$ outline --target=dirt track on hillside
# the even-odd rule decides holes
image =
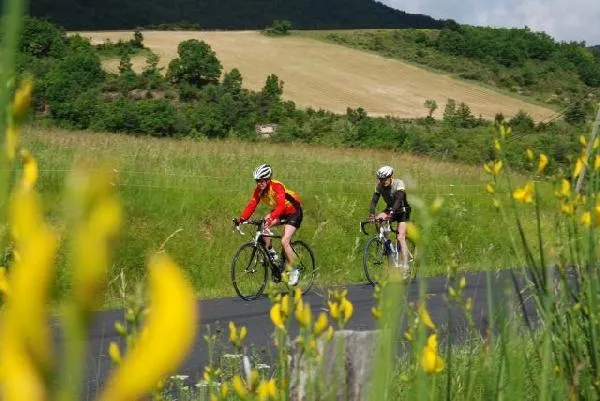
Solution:
[[[362,107],[371,115],[392,115],[400,117],[426,116],[427,112],[423,105],[426,99],[435,99],[439,107],[434,116],[441,117],[448,97],[467,104],[474,115],[492,119],[498,111],[510,117],[522,108],[536,120],[546,120],[554,115],[555,111],[452,78],[446,75],[431,72],[397,60],[388,59],[368,53],[303,37],[290,36],[279,38],[271,38],[252,31],[220,32],[199,32],[143,31],[144,43],[161,57],[160,66],[166,66],[171,59],[177,56],[177,46],[181,41],[193,38],[204,41],[210,45],[227,71],[235,67],[241,71],[245,87],[252,89],[261,89],[268,74],[274,73],[284,81],[284,98],[295,101],[298,106],[328,109],[343,114],[347,107]],[[79,32],[82,36],[89,37],[93,43],[100,43],[109,38],[113,42],[132,39],[132,32],[114,32]],[[105,68],[115,71],[119,60],[106,61]],[[133,60],[135,69],[140,70],[146,61],[138,58]]]

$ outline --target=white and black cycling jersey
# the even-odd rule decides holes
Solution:
[[[380,197],[382,196],[387,205],[386,209],[395,214],[404,213],[411,210],[407,199],[404,182],[400,179],[393,179],[391,185],[387,187],[384,186],[380,183],[378,183],[373,194],[370,206],[370,214],[375,214],[376,207]]]

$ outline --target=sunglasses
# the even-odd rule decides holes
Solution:
[[[267,182],[270,180],[268,179],[264,178],[266,179],[255,179],[256,183]]]

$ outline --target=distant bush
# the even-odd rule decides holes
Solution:
[[[274,20],[271,26],[265,28],[264,31],[265,34],[273,36],[284,36],[289,34],[292,27],[292,23],[287,20]]]

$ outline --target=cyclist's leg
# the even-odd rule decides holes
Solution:
[[[281,240],[281,244],[285,254],[287,263],[293,265],[295,257],[294,252],[291,246],[292,235],[293,236],[297,229],[294,225],[288,224],[283,225],[283,232]]]
[[[399,221],[397,229],[398,233],[397,234],[397,241],[401,248],[402,260],[404,268],[408,268],[409,252],[406,241],[406,225],[407,227],[406,221]]]
[[[303,211],[300,206],[295,213],[280,217],[284,222],[284,227],[282,236],[281,241],[282,247],[285,253],[286,257],[287,263],[293,266],[295,262],[295,254],[291,246],[292,237],[301,224],[303,219]]]

